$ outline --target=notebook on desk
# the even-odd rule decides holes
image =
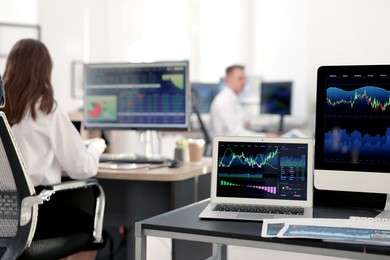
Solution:
[[[303,217],[312,217],[313,193],[313,143],[312,139],[294,138],[272,138],[250,137],[214,137],[213,148],[211,182],[211,201],[198,217],[203,218],[258,220],[274,218]]]

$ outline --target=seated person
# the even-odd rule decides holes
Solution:
[[[243,109],[238,96],[244,89],[246,82],[245,66],[237,65],[233,65],[226,68],[225,81],[226,85],[212,101],[210,112],[210,129],[209,129],[211,137],[220,136],[235,136],[250,135],[263,136],[265,135],[250,130],[245,127],[248,123],[244,121]]]
[[[84,179],[92,177],[97,174],[99,163],[99,155],[107,148],[103,139],[98,139],[86,148],[78,132],[65,112],[61,110],[54,99],[53,87],[51,82],[52,62],[50,55],[46,47],[42,42],[31,39],[21,39],[13,46],[7,59],[4,77],[4,84],[6,100],[4,110],[10,124],[18,146],[26,165],[27,171],[31,177],[32,182],[38,192],[42,189],[40,185],[48,185],[60,183],[63,169],[72,179]],[[56,224],[56,228],[51,230],[47,219],[43,220],[49,214],[44,214],[46,205],[39,206],[38,223],[34,239],[45,237],[46,233],[70,232],[76,223],[66,223]],[[67,210],[58,210],[48,209],[50,215]],[[86,259],[86,255],[79,258]]]

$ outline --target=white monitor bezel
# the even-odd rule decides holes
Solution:
[[[375,193],[390,194],[390,168],[388,173],[381,171],[364,171],[354,168],[342,170],[334,169],[328,166],[322,166],[323,162],[319,168],[318,162],[321,158],[317,155],[321,154],[317,150],[319,146],[315,145],[315,151],[314,180],[314,186],[316,189],[323,190],[347,192]],[[319,126],[323,126],[322,118],[318,117],[318,113],[324,109],[323,104],[319,104],[320,100],[324,93],[318,94],[320,91],[324,91],[325,85],[325,78],[327,74],[336,72],[341,73],[347,73],[356,72],[356,74],[361,73],[365,73],[369,71],[375,71],[380,72],[385,71],[390,74],[390,65],[334,65],[330,66],[322,66],[318,68],[317,75],[317,96],[316,100],[317,104],[316,124],[316,144],[318,144],[318,135],[321,130],[317,129]]]

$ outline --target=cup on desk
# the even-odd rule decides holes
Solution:
[[[204,139],[188,139],[189,155],[191,163],[192,162],[198,162],[202,161],[204,151],[205,141]]]
[[[188,147],[181,147],[183,148],[176,147],[174,151],[174,159],[179,160],[184,163],[190,162],[189,161],[189,151]]]

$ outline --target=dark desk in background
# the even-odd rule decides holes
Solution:
[[[210,186],[211,158],[206,158],[200,163],[187,163],[178,168],[137,169],[125,170],[100,169],[96,177],[104,189],[106,197],[106,203],[104,223],[104,228],[114,240],[113,247],[110,251],[110,240],[104,250],[99,251],[97,259],[106,259],[112,249],[114,252],[114,259],[134,259],[135,249],[134,226],[135,222],[184,206],[209,197],[210,195]],[[173,241],[172,249],[177,251],[177,254],[186,254],[180,251],[183,247],[177,245],[181,241]],[[207,248],[202,247],[202,251],[211,252],[211,246],[207,244]]]
[[[385,246],[380,246],[356,244],[329,242],[325,242],[321,240],[311,239],[299,239],[261,238],[262,222],[218,220],[202,220],[197,217],[210,200],[206,200],[188,206],[141,221],[136,223],[135,231],[136,239],[136,260],[146,260],[146,236],[153,236],[194,241],[200,241],[214,244],[213,251],[214,259],[219,259],[220,249],[219,244],[244,246],[296,252],[359,259],[390,259],[390,248]],[[344,208],[314,207],[314,217],[333,218],[347,218],[350,216],[361,216],[374,217],[378,212],[370,210],[360,210]],[[191,256],[192,252],[189,251],[186,253]]]

